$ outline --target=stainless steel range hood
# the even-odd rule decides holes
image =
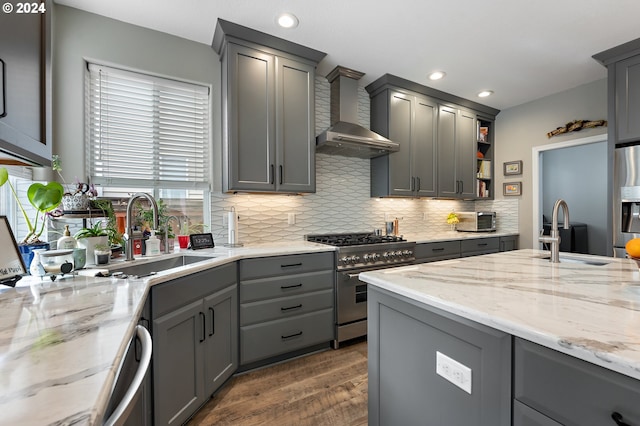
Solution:
[[[388,154],[400,150],[400,145],[364,127],[357,124],[357,115],[358,85],[357,81],[365,74],[339,66],[326,76],[331,85],[330,99],[330,109],[331,127],[316,137],[316,152],[337,155],[364,158],[372,158]]]

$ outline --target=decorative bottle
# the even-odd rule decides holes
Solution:
[[[57,244],[57,248],[60,249],[71,249],[76,248],[76,240],[70,234],[69,225],[65,225],[64,235],[58,240]]]

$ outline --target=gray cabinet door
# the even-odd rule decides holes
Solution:
[[[438,196],[454,198],[458,196],[460,186],[456,171],[456,149],[455,145],[456,135],[457,110],[453,108],[445,106],[439,106],[438,123],[437,131],[438,135]]]
[[[437,141],[436,137],[437,119],[437,104],[429,99],[420,97],[416,97],[416,101],[414,107],[413,137],[412,166],[413,175],[415,180],[414,187],[415,194],[419,196],[430,197],[437,195],[437,167],[436,163],[437,153]]]
[[[197,408],[205,401],[203,360],[204,348],[202,344],[205,340],[203,302],[199,300],[158,318],[153,320],[153,366],[154,388],[154,425],[178,425],[184,423]]]
[[[640,140],[640,56],[635,56],[615,63],[615,95],[617,112],[616,117],[617,142],[628,142]]]
[[[369,424],[373,426],[402,425],[449,425],[506,426],[511,424],[511,336],[501,332],[398,296],[369,285],[368,300],[368,355]],[[470,394],[436,373],[437,351],[471,369]]]
[[[456,172],[457,178],[460,182],[459,197],[467,199],[471,199],[476,198],[476,169],[477,163],[476,159],[477,145],[476,113],[464,110],[458,110],[458,114],[456,126],[456,138],[455,142],[456,150]]]
[[[475,198],[476,188],[475,182],[476,172],[476,115],[472,112],[441,105],[439,108],[438,125],[438,195],[442,197],[471,199]]]
[[[27,13],[23,14],[9,13],[0,13],[0,149],[42,165],[50,165],[51,155],[50,131],[51,127],[51,86],[50,63],[51,17],[53,9],[52,0],[45,1],[46,13]]]
[[[225,58],[227,68],[222,71],[227,74],[227,80],[224,123],[226,135],[224,148],[227,152],[226,170],[223,176],[224,190],[244,190],[271,191],[275,190],[276,158],[275,146],[276,132],[274,124],[275,116],[275,56],[229,42]]]
[[[205,395],[211,395],[234,373],[238,365],[238,299],[237,285],[235,284],[227,288],[205,298],[204,303],[206,318],[205,330],[206,334],[205,345]]]
[[[406,196],[411,196],[413,189],[412,183],[413,175],[411,166],[412,162],[412,133],[413,117],[415,106],[415,97],[396,92],[391,92],[389,99],[389,130],[388,139],[400,144],[400,151],[389,154],[388,159],[389,165],[388,169],[389,189],[390,193],[385,195]]]
[[[281,57],[276,57],[276,142],[277,165],[276,170],[276,189],[280,191],[293,192],[315,192],[315,139],[314,80],[315,70],[313,66]]]

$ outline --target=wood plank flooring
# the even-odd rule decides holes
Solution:
[[[197,413],[188,424],[189,426],[230,425],[250,426],[255,425],[304,426],[367,426],[367,341],[362,341],[344,345],[337,350],[328,350],[269,367],[236,376]]]

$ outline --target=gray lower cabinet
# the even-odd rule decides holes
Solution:
[[[438,149],[438,197],[473,199],[476,198],[476,160],[477,128],[476,113],[450,106],[439,105],[437,145]]]
[[[519,236],[515,235],[510,236],[505,236],[499,237],[499,251],[502,252],[516,250],[519,248]]]
[[[237,273],[236,264],[232,263],[151,287],[153,347],[154,425],[172,425],[184,423],[238,368],[238,322]]]
[[[424,263],[450,259],[459,258],[461,255],[460,239],[453,241],[448,241],[424,243],[416,244],[414,251],[415,259],[415,263]]]
[[[315,192],[315,66],[323,53],[251,30],[231,23],[219,21],[213,46],[219,54],[222,65],[223,136],[223,188],[225,192],[244,191],[302,193]],[[252,39],[270,42],[281,50],[253,42]],[[302,52],[303,57],[282,50],[288,48]]]
[[[452,425],[505,426],[511,424],[511,336],[484,326],[390,293],[369,285],[368,298],[368,366],[369,426],[412,425]],[[438,352],[471,369],[471,394],[436,374],[436,361]]]
[[[468,239],[461,240],[461,257],[465,257],[479,255],[495,253],[499,252],[500,243],[499,241],[499,237],[491,237],[487,238]]]
[[[386,89],[371,98],[371,129],[400,144],[400,151],[388,155],[371,159],[371,197],[392,196],[437,196],[436,179],[436,144],[437,102],[428,98],[410,92]]]
[[[640,382],[629,377],[541,346],[516,337],[514,344],[514,426],[541,425],[589,426],[617,425],[611,416],[617,412],[625,425],[640,425]]]
[[[249,368],[273,358],[317,345],[327,344],[334,339],[334,284],[335,278],[333,253],[316,253],[240,260],[240,365]]]

